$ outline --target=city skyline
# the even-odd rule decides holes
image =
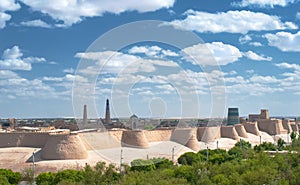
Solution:
[[[198,1],[169,0],[160,2],[152,1],[143,4],[133,1],[125,2],[87,1],[68,3],[63,1],[13,0],[5,0],[0,2],[0,105],[0,118],[15,117],[19,118],[42,117],[74,117],[73,92],[73,79],[85,83],[87,79],[81,78],[78,68],[81,61],[86,59],[99,61],[99,69],[85,70],[90,74],[98,70],[98,78],[95,84],[95,105],[89,102],[80,104],[80,114],[82,118],[83,104],[87,104],[88,109],[96,107],[89,117],[105,117],[105,102],[107,98],[111,101],[111,117],[129,117],[133,114],[143,117],[185,117],[182,112],[182,101],[189,105],[190,116],[201,117],[226,117],[228,107],[238,107],[241,116],[257,112],[261,109],[270,109],[270,115],[279,116],[297,116],[300,102],[300,28],[300,1],[294,0],[272,1],[254,0]],[[88,52],[88,47],[100,36],[120,26],[136,21],[159,20],[176,29],[194,33],[204,42],[209,54],[201,50],[202,43],[182,48],[159,42],[142,42],[130,44],[118,51]],[[223,114],[211,115],[213,90],[221,88],[225,101]],[[126,84],[129,80],[136,81],[125,93],[130,110],[120,111],[123,105],[118,105],[118,84]],[[100,70],[100,61],[109,55],[114,56]],[[219,79],[225,84],[210,83]],[[190,91],[194,96],[189,103]],[[209,71],[202,70],[211,67],[215,70]],[[218,65],[210,60],[211,55]],[[194,102],[195,97],[198,102]]]

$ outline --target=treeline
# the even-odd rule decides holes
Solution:
[[[113,165],[107,165],[101,161],[93,166],[86,165],[82,170],[63,170],[55,173],[49,172],[39,174],[36,178],[36,185],[105,185],[109,184],[122,185],[181,185],[185,184],[208,185],[261,185],[265,184],[272,185],[300,185],[300,138],[292,137],[292,145],[285,147],[280,139],[275,147],[273,143],[263,143],[252,148],[250,143],[242,140],[228,151],[220,149],[214,150],[202,150],[197,153],[188,152],[178,158],[178,165],[174,165],[170,160],[163,158],[157,158],[146,160],[138,159],[131,162],[131,166],[123,165],[121,169],[117,168]],[[0,184],[8,185],[11,184],[17,184],[22,178],[20,173],[9,170],[2,170],[0,173]],[[289,151],[284,153],[276,152],[270,153],[267,151],[279,151],[284,150]]]

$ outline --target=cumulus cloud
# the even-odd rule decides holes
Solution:
[[[272,76],[263,76],[255,75],[251,77],[250,80],[251,82],[262,83],[276,83],[280,81],[280,79],[279,81],[276,77]]]
[[[89,0],[81,1],[59,0],[19,0],[36,11],[39,11],[50,16],[55,20],[59,21],[63,21],[63,25],[59,26],[69,26],[73,24],[82,21],[86,17],[102,16],[105,13],[110,13],[119,14],[123,12],[130,11],[147,12],[151,11],[155,11],[162,8],[168,8],[173,6],[175,0],[166,0],[162,1],[158,0],[144,0],[141,4],[141,1],[137,0],[131,0],[127,1],[117,0],[112,1],[110,0]]]
[[[244,7],[253,5],[261,7],[269,7],[280,6],[284,7],[295,2],[297,2],[297,0],[243,0],[240,2],[233,2],[232,5],[237,6]]]
[[[135,46],[131,48],[130,48],[128,52],[128,53],[133,54],[145,54],[146,56],[153,57],[159,57],[161,58],[165,56],[169,56],[174,57],[179,56],[178,54],[172,51],[167,49],[167,50],[160,48],[162,47],[156,46]]]
[[[72,68],[67,68],[69,69],[64,69],[63,72],[66,73],[74,73],[76,71]]]
[[[8,70],[0,70],[0,79],[6,79],[18,77],[18,76],[15,72]]]
[[[266,34],[265,37],[268,41],[268,45],[276,47],[282,51],[288,51],[299,52],[300,50],[300,31],[298,31],[298,32],[294,34],[287,32],[278,32],[275,34]]]
[[[283,63],[279,63],[274,65],[280,68],[287,69],[293,69],[299,71],[300,71],[300,65],[296,64],[292,64],[284,62]]]
[[[255,53],[252,51],[249,51],[242,53],[245,54],[243,55],[252,60],[261,61],[271,61],[272,59],[272,57],[262,56],[264,55],[259,55]]]
[[[17,3],[15,3],[15,0],[1,0],[0,3],[0,11],[4,12],[5,11],[15,11],[19,9],[20,7],[21,6]]]
[[[186,18],[182,20],[175,20],[169,23],[170,24],[178,28],[200,32],[207,32],[218,33],[222,32],[237,33],[241,33],[245,34],[251,31],[279,30],[292,29],[296,29],[298,28],[294,23],[290,22],[282,22],[279,17],[269,15],[264,13],[258,12],[253,12],[245,10],[237,11],[232,11],[216,13],[211,13],[189,10],[185,12]]]
[[[296,17],[298,19],[300,19],[300,12],[297,12]]]
[[[20,24],[24,26],[33,27],[38,27],[47,28],[51,28],[52,26],[43,21],[39,19],[36,20],[26,21],[21,22]]]
[[[92,52],[80,53],[76,53],[75,57],[89,60],[93,60],[97,61],[98,68],[93,67],[95,66],[85,68],[80,70],[86,74],[99,74],[101,68],[101,72],[110,73],[118,73],[122,71],[127,73],[148,72],[152,72],[156,70],[155,66],[178,67],[177,63],[170,60],[158,59],[147,59],[137,56],[129,54],[125,54],[120,52],[110,51],[106,51],[102,52]],[[140,51],[142,50],[138,49],[134,52]]]
[[[249,45],[257,47],[262,46],[263,46],[262,43],[258,42],[250,42]]]
[[[32,66],[30,65],[33,63],[39,63],[47,61],[43,58],[35,57],[29,57],[23,58],[23,54],[20,50],[18,46],[14,46],[11,48],[9,48],[4,51],[2,56],[2,60],[0,60],[0,69],[19,70],[31,70]]]
[[[15,11],[19,9],[20,7],[21,6],[17,3],[15,3],[15,0],[1,0],[0,3],[0,28],[4,28],[6,26],[6,22],[10,20],[11,19],[11,15],[7,14],[6,11]]]
[[[9,21],[11,18],[12,17],[8,14],[1,12],[0,13],[0,28],[4,28],[6,25],[6,21]]]
[[[195,65],[209,65],[213,66],[218,65],[226,65],[230,63],[237,61],[241,56],[242,58],[242,54],[239,50],[239,49],[234,46],[220,42],[211,42],[213,43],[199,44],[190,47],[184,48],[182,51],[188,55],[186,59],[191,62]]]
[[[252,40],[252,38],[248,35],[244,35],[240,37],[239,36],[239,41],[242,45],[243,44],[247,43]]]

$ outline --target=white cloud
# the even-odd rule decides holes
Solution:
[[[4,12],[5,11],[15,11],[19,9],[20,7],[21,6],[17,3],[15,3],[15,0],[1,0],[0,3],[0,11]]]
[[[300,65],[296,64],[292,64],[284,62],[283,63],[279,63],[274,65],[280,68],[287,69],[293,69],[299,71],[300,71]]]
[[[0,28],[4,28],[6,25],[6,21],[9,21],[11,18],[12,17],[8,14],[1,12],[0,13]]]
[[[243,44],[247,43],[252,40],[252,38],[248,35],[244,35],[240,37],[239,36],[239,41],[242,45]]]
[[[31,70],[32,66],[30,65],[33,63],[39,63],[47,61],[43,58],[35,57],[29,57],[23,58],[23,54],[20,50],[18,46],[14,46],[10,49],[6,49],[3,53],[2,58],[2,60],[0,60],[0,69],[19,70]]]
[[[128,52],[128,53],[133,54],[145,54],[146,56],[153,57],[157,57],[162,58],[166,56],[176,57],[179,56],[178,54],[172,51],[167,49],[167,50],[160,48],[162,47],[156,46],[135,46],[131,48],[130,48]]]
[[[128,53],[133,54],[141,53],[146,55],[149,56],[157,56],[162,49],[163,48],[161,48],[157,46],[136,46],[132,47],[131,49],[129,49]]]
[[[271,61],[272,59],[272,57],[262,56],[264,55],[259,55],[255,53],[252,51],[246,51],[248,52],[244,52],[243,55],[252,60],[261,61]]]
[[[122,52],[108,51],[102,52],[94,52],[80,53],[76,53],[75,57],[84,59],[93,60],[97,61],[97,67],[94,66],[85,68],[79,71],[86,74],[92,74],[107,73],[118,73],[123,72],[123,73],[152,72],[156,70],[155,65],[157,66],[178,67],[177,63],[170,60],[156,59],[145,59],[141,57],[133,55],[121,53]],[[102,69],[99,67],[103,67]]]
[[[10,20],[11,19],[11,15],[7,14],[6,11],[15,11],[19,9],[20,7],[21,6],[17,3],[15,3],[15,0],[1,0],[0,3],[0,28],[4,28],[6,26],[6,22]]]
[[[297,12],[296,17],[298,19],[300,19],[300,12]]]
[[[280,6],[284,7],[295,2],[297,2],[297,0],[243,0],[240,2],[233,2],[232,5],[237,6],[245,7],[248,6],[255,5],[261,7],[269,7]]]
[[[67,0],[19,0],[22,2],[31,7],[34,11],[39,11],[50,16],[55,20],[59,21],[63,21],[63,24],[60,24],[60,26],[69,26],[73,24],[82,21],[86,17],[102,16],[105,13],[110,13],[119,14],[123,12],[130,11],[147,12],[151,11],[155,11],[162,8],[168,8],[174,5],[174,0],[166,0],[162,1],[158,0],[144,0],[142,3],[138,0],[132,0],[128,1],[118,0],[110,1],[112,0],[87,0],[83,1]]]
[[[43,21],[39,19],[35,20],[34,20],[22,22],[20,24],[24,26],[33,27],[38,27],[47,28],[51,28],[52,26]]]
[[[251,77],[250,80],[251,82],[260,83],[276,83],[280,81],[280,79],[279,81],[276,77],[272,76],[263,76],[255,75]]]
[[[298,32],[294,34],[287,32],[278,32],[275,34],[266,34],[265,37],[266,39],[267,37],[268,43],[271,47],[272,46],[276,47],[282,51],[290,51],[299,52],[300,50],[300,31],[298,31]]]
[[[18,76],[16,73],[9,70],[0,70],[0,79],[4,79],[13,78],[19,77]]]
[[[191,30],[199,32],[207,32],[218,33],[222,32],[237,33],[241,33],[245,34],[251,31],[278,30],[293,29],[299,28],[293,23],[289,22],[282,22],[279,17],[269,15],[264,13],[247,11],[248,10],[234,11],[223,12],[212,14],[214,13],[201,12],[199,11],[189,10],[185,13],[186,17],[184,20],[175,20],[169,23],[170,24],[181,29]]]
[[[185,48],[181,51],[185,52],[188,56],[186,58],[191,62],[196,65],[213,65],[211,66],[218,65],[226,65],[230,63],[232,63],[236,61],[240,58],[242,57],[242,53],[239,50],[239,49],[234,46],[220,42],[211,42],[213,43],[199,44]],[[216,60],[217,62],[214,61]]]
[[[264,46],[259,42],[250,42],[249,45],[257,47],[262,46]]]
[[[254,73],[254,70],[252,69],[248,70],[246,70],[246,74],[247,73],[251,74]]]
[[[64,69],[63,72],[66,73],[74,73],[76,71],[72,68],[67,68],[69,69]]]

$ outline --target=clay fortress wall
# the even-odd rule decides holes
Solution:
[[[47,160],[81,159],[87,158],[88,150],[98,150],[107,148],[120,147],[148,148],[152,142],[172,141],[183,145],[195,151],[200,149],[199,141],[209,143],[221,138],[229,138],[237,140],[241,137],[243,138],[247,138],[249,133],[259,136],[261,131],[271,134],[284,134],[289,133],[292,131],[298,132],[299,130],[297,122],[291,120],[287,121],[283,120],[269,119],[267,111],[262,111],[264,115],[261,116],[261,118],[254,122],[245,122],[241,124],[237,124],[228,126],[218,126],[191,128],[179,128],[155,130],[114,130],[106,132],[100,132],[96,131],[92,132],[72,133],[58,133],[36,132],[14,132],[0,133],[0,147],[26,147],[41,148],[41,158]]]

